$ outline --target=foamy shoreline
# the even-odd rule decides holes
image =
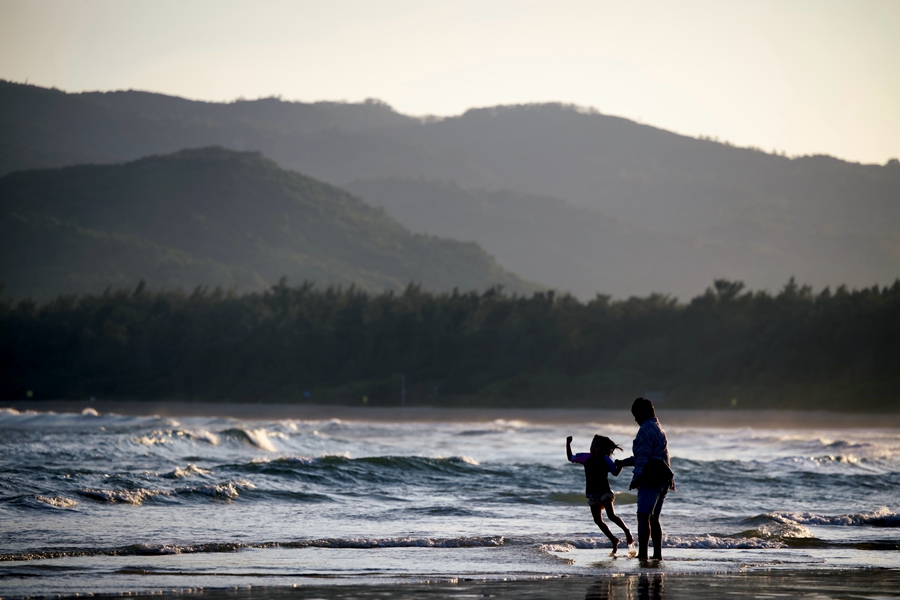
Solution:
[[[0,403],[0,407],[43,412],[78,413],[89,407],[100,413],[115,413],[125,415],[157,415],[171,417],[212,416],[252,420],[329,420],[392,422],[486,422],[498,420],[514,420],[532,423],[597,423],[634,424],[627,404],[621,410],[599,409],[498,408],[376,407],[357,407],[333,405],[271,403],[212,403],[168,401],[61,401],[17,401]],[[734,410],[684,410],[659,408],[658,415],[665,426],[782,428],[816,429],[821,428],[900,428],[900,414],[846,413],[822,411]]]

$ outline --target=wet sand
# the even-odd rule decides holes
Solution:
[[[829,571],[809,571],[779,570],[747,573],[690,575],[666,573],[662,570],[648,569],[646,573],[634,575],[607,575],[521,580],[458,580],[427,582],[356,584],[323,584],[308,581],[284,587],[252,586],[224,589],[185,589],[161,590],[153,594],[129,594],[143,598],[159,597],[159,593],[189,594],[210,599],[249,600],[292,598],[315,598],[324,600],[377,599],[382,600],[457,599],[486,598],[507,599],[648,600],[784,598],[844,599],[873,598],[900,598],[900,569]]]
[[[357,407],[334,405],[259,403],[208,403],[165,401],[17,401],[0,403],[0,408],[10,407],[20,411],[26,410],[80,413],[88,407],[102,413],[115,413],[125,415],[156,415],[170,417],[213,416],[252,420],[278,420],[282,419],[311,420],[339,419],[346,421],[414,422],[487,422],[501,419],[527,422],[561,424],[595,422],[627,425],[634,423],[627,405],[618,410],[503,408],[481,409],[473,408],[401,407]],[[659,408],[658,415],[665,426],[783,428],[900,428],[900,413],[844,413],[823,411],[733,410],[682,410]]]

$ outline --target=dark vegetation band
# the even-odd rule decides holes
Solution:
[[[266,292],[245,294],[197,288],[193,293],[144,289],[109,291],[101,295],[62,296],[48,303],[0,301],[0,395],[4,399],[37,398],[160,398],[327,402],[382,405],[399,403],[399,374],[405,374],[409,404],[453,405],[604,406],[653,390],[671,407],[822,408],[853,410],[896,410],[900,404],[900,279],[889,287],[817,292],[792,280],[777,294],[744,291],[742,283],[717,280],[714,287],[685,304],[662,294],[614,301],[604,295],[587,302],[551,292],[512,296],[495,287],[484,292],[430,293],[413,284],[401,293],[369,293],[352,287],[317,289],[310,282],[291,288],[284,279]]]

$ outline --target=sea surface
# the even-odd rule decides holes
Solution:
[[[627,457],[638,425],[587,422],[564,425],[506,420],[473,423],[260,420],[196,417],[123,416],[86,409],[83,414],[0,410],[0,597],[236,590],[262,587],[271,591],[309,589],[359,590],[355,598],[386,585],[464,585],[470,582],[587,581],[574,595],[589,598],[592,586],[635,586],[651,577],[678,577],[735,575],[777,577],[796,582],[804,576],[883,582],[880,598],[900,596],[900,430],[884,428],[799,429],[666,426],[678,491],[670,493],[663,510],[664,562],[643,566],[623,548],[610,557],[610,543],[592,522],[584,494],[583,468],[565,461],[565,436],[574,435],[573,451],[587,451],[591,437],[599,432],[622,444]],[[630,469],[610,481],[617,494],[616,509],[636,535],[635,495],[628,491]],[[529,596],[526,587],[512,595]]]

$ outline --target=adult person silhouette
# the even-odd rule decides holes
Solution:
[[[637,518],[638,522],[638,559],[645,562],[648,558],[648,542],[652,538],[654,551],[652,558],[656,560],[662,560],[662,528],[660,522],[660,515],[664,501],[669,489],[675,489],[667,444],[667,437],[656,416],[654,406],[650,400],[641,397],[634,400],[631,411],[640,428],[633,442],[633,456],[616,462],[617,466],[633,466],[633,477],[629,489],[638,488]]]

